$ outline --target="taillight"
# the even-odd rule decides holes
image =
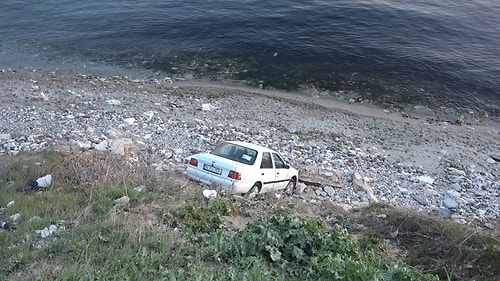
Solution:
[[[241,173],[234,171],[230,171],[228,175],[229,178],[237,180],[241,180]]]
[[[198,162],[197,159],[193,158],[191,158],[189,162],[190,165],[194,166],[198,166]]]

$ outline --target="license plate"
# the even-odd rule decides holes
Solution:
[[[222,170],[221,169],[210,165],[204,164],[204,165],[203,169],[210,172],[220,175],[222,172]]]

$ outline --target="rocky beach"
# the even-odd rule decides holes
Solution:
[[[315,203],[330,200],[348,210],[365,206],[373,202],[380,202],[391,206],[409,208],[427,214],[437,214],[461,223],[472,223],[494,228],[500,218],[500,127],[496,116],[483,116],[478,112],[472,112],[446,119],[431,111],[422,112],[420,106],[404,112],[390,108],[386,109],[358,103],[297,94],[229,86],[198,84],[166,77],[159,79],[146,79],[123,76],[103,76],[40,71],[3,69],[0,74],[0,155],[18,155],[26,152],[67,149],[92,150],[124,155],[134,161],[140,161],[138,155],[148,155],[158,172],[177,170],[181,173],[187,156],[200,151],[208,151],[223,140],[239,140],[257,143],[278,150],[300,172],[302,193],[293,195],[297,204],[304,201]]]

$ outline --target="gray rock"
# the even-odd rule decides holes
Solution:
[[[294,193],[296,194],[300,194],[304,191],[307,186],[303,183],[299,183],[301,182],[297,183],[296,189],[295,189]]]
[[[453,175],[460,176],[464,176],[467,174],[464,171],[451,167],[449,168],[448,169],[449,173]]]
[[[438,208],[434,209],[434,212],[440,216],[448,218],[451,218],[452,213],[451,210],[450,210],[446,208]]]
[[[457,182],[456,182],[452,184],[451,184],[450,188],[451,188],[456,191],[460,191],[462,190],[462,186]]]
[[[329,195],[327,196],[334,197],[335,193],[335,191],[333,187],[329,186],[325,186],[324,189],[324,191]]]
[[[427,199],[423,197],[416,194],[414,194],[413,193],[412,198],[415,200],[420,204],[426,206],[429,204]]]
[[[123,138],[119,139],[112,139],[109,141],[109,145],[110,149],[113,154],[123,155],[134,150],[135,148],[134,142],[130,139],[126,138]]]
[[[444,199],[443,203],[446,208],[451,209],[457,208],[459,204],[458,203],[458,202],[451,198],[448,197]]]
[[[447,193],[450,196],[456,198],[460,197],[462,195],[459,192],[453,189],[452,190],[448,190]]]
[[[130,199],[128,196],[123,196],[113,201],[113,204],[116,205],[124,205],[129,203]]]
[[[289,133],[295,134],[297,131],[296,125],[295,127],[293,124],[288,124],[284,126],[285,131]]]

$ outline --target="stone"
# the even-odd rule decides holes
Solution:
[[[114,105],[116,106],[121,105],[121,101],[120,101],[116,99],[108,99],[110,100],[106,100],[106,103],[110,105]]]
[[[297,182],[296,190],[295,188],[294,194],[301,194],[305,189],[307,187],[306,184],[299,182],[298,184]]]
[[[7,140],[11,140],[12,138],[11,134],[7,133],[8,134],[0,134],[0,141]]]
[[[434,211],[435,212],[440,216],[447,218],[451,218],[452,213],[449,209],[445,208],[438,208],[434,209]]]
[[[144,112],[142,115],[142,116],[145,120],[145,122],[149,122],[153,119],[154,115],[154,112],[152,111],[147,111],[148,112]]]
[[[124,205],[129,203],[130,199],[128,196],[123,196],[113,201],[113,205]]]
[[[461,191],[462,189],[461,185],[457,182],[455,182],[451,184],[450,187],[451,188],[456,191]]]
[[[415,200],[420,204],[426,206],[428,205],[428,200],[425,198],[416,194],[414,194],[413,193],[412,198]]]
[[[121,136],[121,132],[120,134],[119,130],[114,129],[110,129],[106,131],[105,134],[108,138],[110,138],[114,139],[122,137]]]
[[[128,125],[134,125],[136,121],[137,120],[133,117],[129,117],[131,118],[125,118],[123,121]]]
[[[325,197],[329,195],[327,193],[320,189],[316,189],[315,192],[316,195],[320,197]]]
[[[92,143],[89,141],[84,141],[86,142],[80,141],[71,141],[72,146],[77,148],[81,150],[90,150],[88,149],[92,148]]]
[[[449,168],[448,169],[449,173],[453,175],[460,176],[464,176],[467,174],[464,171],[451,167]]]
[[[289,133],[295,134],[297,132],[297,128],[292,124],[288,124],[284,126],[284,130]]]
[[[201,110],[205,111],[209,111],[215,108],[209,103],[204,103],[206,104],[202,104],[201,109]]]
[[[105,141],[102,141],[94,146],[94,149],[100,151],[104,151],[108,149],[108,146],[109,144],[107,140],[103,140]]]
[[[323,190],[327,193],[329,197],[333,197],[335,195],[335,191],[333,187],[329,186],[325,186]]]
[[[490,155],[490,158],[495,161],[498,162],[500,162],[500,155]]]
[[[458,202],[451,198],[448,197],[444,199],[443,204],[446,208],[450,209],[454,209],[458,207]]]
[[[123,155],[130,152],[134,150],[135,148],[134,142],[130,139],[126,138],[122,138],[120,139],[114,139],[110,140],[109,145],[110,149],[113,154]]]
[[[461,196],[460,192],[457,191],[453,189],[452,190],[448,190],[447,193],[448,195],[452,197],[457,198]]]
[[[418,179],[418,180],[427,184],[431,184],[431,186],[434,182],[434,179],[429,176],[420,176],[416,178]]]

